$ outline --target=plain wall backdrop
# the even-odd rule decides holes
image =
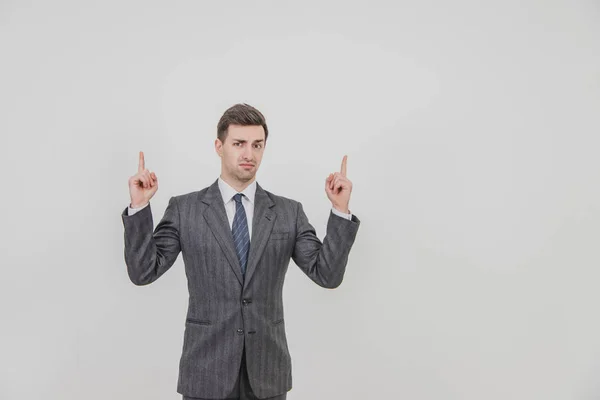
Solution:
[[[123,227],[120,214],[129,202],[127,179],[137,171],[138,151],[145,152],[147,167],[157,173],[160,187],[152,202],[155,226],[162,216],[170,197],[208,187],[219,175],[221,163],[213,148],[217,121],[227,107],[246,101],[264,112],[271,132],[257,180],[266,190],[301,201],[321,240],[331,205],[323,189],[326,176],[338,170],[344,153],[348,155],[348,176],[354,185],[350,208],[362,221],[342,285],[334,291],[317,287],[291,262],[284,289],[285,315],[295,383],[288,399],[533,400],[600,399],[600,3],[596,1],[428,1],[400,2],[32,1],[0,2],[0,148],[2,224],[0,298],[0,399],[180,399],[176,387],[188,294],[181,256],[167,273],[149,287],[135,287],[128,279],[123,254]]]

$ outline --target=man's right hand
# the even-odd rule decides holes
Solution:
[[[145,168],[144,153],[140,151],[139,156],[138,173],[129,178],[129,188],[131,201],[130,208],[136,208],[141,207],[146,205],[154,195],[158,189],[158,182],[156,174]]]

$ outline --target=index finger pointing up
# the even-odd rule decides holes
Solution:
[[[341,166],[341,175],[345,177],[346,177],[347,165],[346,167],[347,160],[347,156],[346,154],[343,158]]]
[[[143,172],[145,168],[144,154],[141,150],[139,153],[139,159],[138,172]]]

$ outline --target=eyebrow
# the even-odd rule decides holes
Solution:
[[[233,139],[233,140],[238,142],[245,143],[247,142],[247,140],[239,139]],[[264,141],[264,139],[258,139],[260,140],[255,140],[254,143],[259,143]]]

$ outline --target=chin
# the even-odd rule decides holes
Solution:
[[[255,175],[250,173],[249,174],[245,174],[239,175],[236,177],[241,181],[248,181],[253,179]]]

